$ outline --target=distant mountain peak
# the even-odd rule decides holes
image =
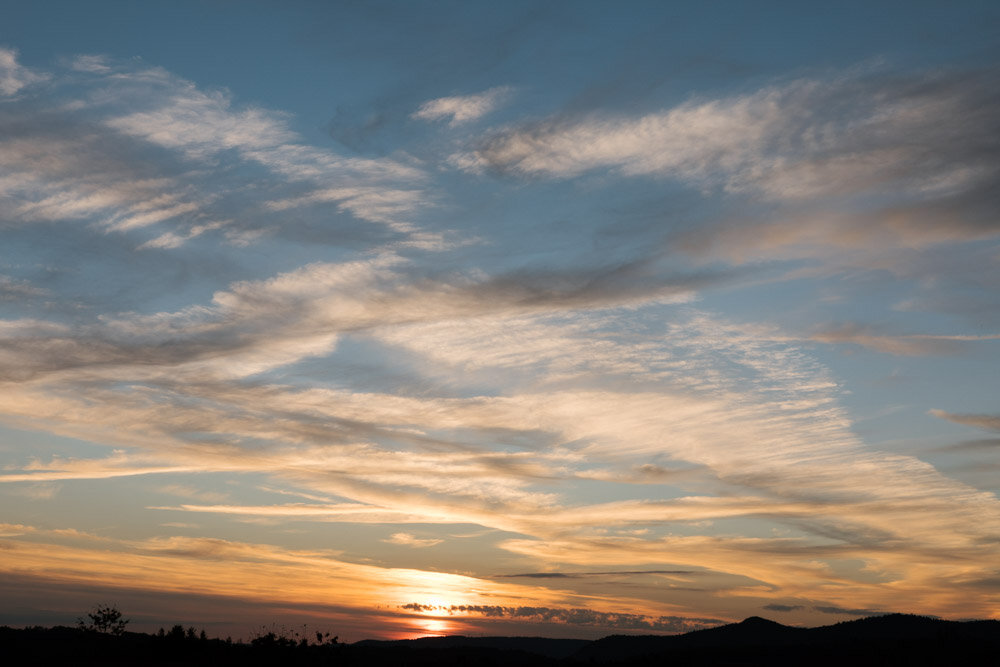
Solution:
[[[759,616],[751,616],[740,622],[739,625],[751,627],[755,626],[762,627],[766,627],[783,626],[779,623]]]

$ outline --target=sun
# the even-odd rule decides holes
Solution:
[[[436,618],[418,619],[415,624],[421,631],[421,636],[444,636],[454,631],[454,625],[445,619]]]

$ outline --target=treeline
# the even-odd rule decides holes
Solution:
[[[881,666],[995,665],[1000,654],[1000,621],[954,622],[910,615],[893,614],[814,628],[795,628],[757,618],[716,628],[672,636],[613,636],[591,642],[585,641],[508,637],[454,637],[396,641],[366,641],[345,645],[327,634],[289,632],[282,628],[263,628],[247,642],[206,638],[205,633],[178,625],[154,634],[97,630],[95,626],[15,629],[0,627],[0,648],[6,664],[73,665],[148,665],[154,667],[209,664],[213,667],[269,665],[322,665],[348,667],[498,667],[512,665],[519,667],[641,667],[730,665],[779,667],[794,665],[827,666]]]
[[[153,667],[189,665],[210,665],[214,667],[270,665],[329,665],[348,664],[341,658],[345,644],[337,643],[335,638],[320,635],[317,641],[272,631],[259,633],[247,643],[235,642],[231,639],[209,639],[203,630],[175,625],[169,630],[161,629],[156,635],[123,631],[116,634],[95,631],[79,627],[32,627],[21,629],[0,626],[0,651],[5,657],[5,665],[147,665]]]

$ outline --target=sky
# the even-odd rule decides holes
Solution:
[[[244,2],[1,2],[0,56],[0,625],[70,624],[98,604],[115,604],[140,632],[180,623],[236,639],[271,624],[329,631],[347,641],[446,634],[572,637],[682,632],[756,616],[810,627],[893,610],[952,618],[1000,618],[1000,10],[995,2]]]

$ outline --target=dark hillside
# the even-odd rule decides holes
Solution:
[[[756,617],[737,623],[675,636],[612,636],[596,641],[508,637],[446,637],[401,641],[364,641],[349,645],[332,642],[310,645],[303,639],[296,641],[271,634],[256,639],[249,645],[195,637],[194,628],[185,633],[180,626],[162,636],[126,632],[120,636],[65,627],[14,629],[0,626],[0,654],[8,665],[143,665],[153,667],[194,666],[229,667],[320,665],[352,667],[508,667],[578,667],[606,665],[627,667],[708,666],[778,667],[796,665],[825,666],[880,666],[997,665],[1000,654],[1000,621],[946,621],[917,616],[896,614],[813,628],[794,628]]]
[[[468,637],[456,635],[444,637],[429,637],[411,640],[384,641],[380,640],[366,640],[354,643],[353,647],[367,647],[389,649],[403,649],[418,650],[452,648],[462,648],[512,650],[558,659],[570,657],[592,642],[588,640],[568,639],[554,639],[538,637]]]
[[[1000,657],[1000,621],[955,622],[911,615],[893,614],[814,628],[795,628],[757,617],[748,618],[742,622],[675,636],[613,636],[599,640],[583,648],[572,658],[580,662],[631,665],[804,665],[993,665]]]

